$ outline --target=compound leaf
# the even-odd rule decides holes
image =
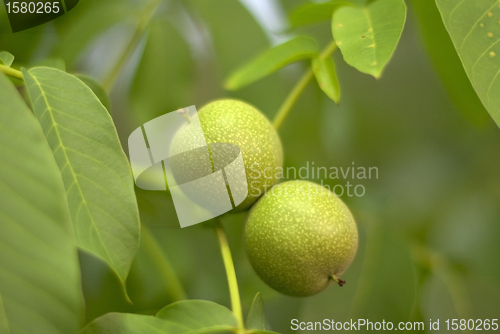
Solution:
[[[137,250],[139,239],[139,220],[130,167],[121,146],[111,117],[95,95],[83,82],[71,75],[56,69],[45,67],[37,67],[28,71],[23,70],[27,88],[35,113],[41,124],[61,172],[66,190],[68,203],[79,247],[101,258],[115,271],[124,283]]]
[[[38,122],[32,114],[11,82],[0,72],[0,99],[1,103],[0,134],[0,302],[0,333],[22,333],[61,334],[74,333],[79,329],[83,313],[83,302],[76,244],[66,201],[64,189],[59,170]]]
[[[392,56],[395,50],[403,29],[406,18],[406,7],[403,0],[376,0],[361,8],[349,7],[342,7],[334,12],[332,22],[332,30],[333,36],[347,63],[357,69],[361,72],[372,75],[376,78],[380,77],[383,70]]]
[[[268,50],[256,58],[235,71],[226,81],[225,86],[227,90],[236,90],[248,85],[268,75],[285,66],[297,61],[314,57],[318,55],[317,45],[313,39],[306,37],[300,36],[292,39],[282,44]]]
[[[451,38],[471,83],[483,104],[495,122],[500,128],[500,23],[500,3],[496,0],[484,0],[480,1],[472,0],[455,1],[435,0],[442,17],[445,26]]]

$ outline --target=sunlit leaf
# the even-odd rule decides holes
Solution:
[[[258,80],[268,75],[285,66],[297,61],[314,57],[318,55],[317,45],[313,39],[306,37],[300,36],[292,39],[265,52],[236,71],[228,78],[225,84],[226,89],[231,90],[237,90]]]
[[[0,303],[0,333],[68,334],[76,332],[81,325],[83,306],[76,243],[74,238],[63,185],[59,171],[39,124],[10,81],[0,72],[0,94],[1,108],[0,129]]]
[[[225,307],[213,302],[202,300],[188,300],[184,301],[180,301],[167,306],[158,312],[157,317],[179,325],[185,327],[187,331],[202,331],[229,330],[238,326],[237,320],[232,312]]]
[[[465,0],[461,1],[435,0],[442,17],[445,26],[450,36],[475,91],[497,125],[500,126],[500,27],[499,21],[500,15],[500,3],[496,0]]]
[[[40,67],[23,72],[35,114],[39,120],[61,171],[67,195],[68,203],[79,247],[101,258],[125,281],[130,267],[138,247],[139,235],[139,220],[130,168],[125,155],[120,145],[116,131],[111,118],[106,110],[91,90],[83,82],[71,75],[56,69]]]
[[[488,118],[488,114],[474,90],[470,82],[444,25],[436,5],[435,0],[412,0],[410,2],[417,16],[421,34],[428,53],[441,80],[451,99],[464,116],[476,124],[481,124]]]
[[[111,107],[110,100],[108,95],[102,86],[102,85],[92,78],[86,75],[82,74],[76,74],[75,76],[86,84],[93,92],[108,111],[109,113]]]
[[[4,51],[1,51],[0,54],[0,64],[3,64],[10,67],[12,64],[14,60],[14,56],[8,52]]]
[[[335,11],[332,21],[332,30],[333,36],[338,46],[342,52],[344,59],[347,63],[362,72],[372,75],[378,79],[381,75],[383,70],[392,56],[395,50],[403,29],[406,18],[406,7],[403,0],[376,0],[361,8],[347,7],[343,7]]]
[[[338,104],[340,100],[340,87],[334,63],[331,57],[322,58],[318,57],[312,60],[312,66],[313,72],[315,76],[319,86],[325,94]]]
[[[334,0],[332,1],[316,3],[318,2],[308,2],[300,6],[291,12],[289,17],[292,27],[294,27],[316,23],[323,21],[331,20],[333,12],[338,8],[342,6],[348,6],[353,4],[349,1],[343,0]]]
[[[270,326],[266,318],[263,299],[260,293],[257,293],[251,305],[246,321],[246,328],[249,329],[260,330],[265,331],[270,330]]]

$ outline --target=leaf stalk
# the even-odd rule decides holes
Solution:
[[[313,73],[312,68],[309,68],[292,90],[286,98],[282,104],[272,123],[275,129],[279,130],[285,120],[288,116],[293,107],[307,86],[314,77]],[[320,59],[324,59],[330,56],[338,48],[334,40],[320,53]]]
[[[14,69],[8,66],[0,64],[0,71],[7,75],[17,79],[24,80],[24,78],[22,72]]]
[[[229,288],[232,310],[238,322],[238,334],[244,334],[245,332],[241,303],[238,285],[233,261],[226,234],[222,225],[219,220],[217,221],[215,229],[218,239],[224,264],[226,272]]]

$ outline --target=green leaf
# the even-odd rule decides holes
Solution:
[[[500,5],[497,0],[485,0],[481,1],[473,0],[453,1],[435,0],[442,17],[445,26],[451,38],[471,83],[483,104],[495,122],[500,127],[500,72],[500,27],[499,23],[500,15]]]
[[[194,81],[194,71],[195,67],[190,48],[178,31],[166,20],[161,19],[151,22],[144,51],[132,85],[130,99],[137,126],[166,113],[192,104],[191,86]]]
[[[139,235],[139,220],[130,167],[121,146],[111,118],[106,110],[91,90],[81,81],[75,77],[59,70],[45,67],[39,67],[23,72],[30,98],[36,115],[40,122],[61,171],[67,195],[68,203],[79,247],[101,258],[113,269],[124,283],[138,247]]]
[[[1,51],[0,54],[0,64],[3,64],[10,67],[15,59],[13,55],[8,52],[4,51]]]
[[[376,78],[381,76],[382,72],[392,56],[395,50],[403,29],[406,18],[406,7],[403,0],[377,0],[367,4],[364,8],[343,7],[335,11],[332,21],[332,30],[333,36],[347,63],[357,69],[361,72],[372,75]]]
[[[2,101],[0,124],[0,292],[0,333],[22,333],[57,334],[75,333],[79,328],[83,313],[83,299],[81,293],[80,271],[78,265],[77,249],[66,201],[64,188],[59,171],[39,124],[10,81],[0,72],[0,101]]]
[[[283,67],[300,60],[311,58],[318,56],[318,51],[317,46],[314,40],[307,37],[300,36],[292,39],[265,52],[256,58],[235,71],[226,81],[225,86],[227,90],[236,90],[248,85],[274,72]]]
[[[353,301],[349,318],[356,319],[389,319],[393,322],[408,321],[412,312],[416,295],[416,279],[412,259],[407,244],[390,234],[385,228],[378,226],[371,226],[366,233],[368,237],[362,271],[356,289],[356,294]]]
[[[97,81],[90,77],[86,75],[82,74],[76,74],[75,76],[79,79],[90,88],[100,101],[103,105],[108,111],[109,113],[111,105],[108,94],[106,92],[102,86]]]
[[[225,307],[213,302],[202,300],[187,300],[173,303],[167,306],[158,312],[157,317],[182,326],[189,333],[193,332],[200,333],[231,330],[237,328],[238,324],[237,320],[231,311]]]
[[[326,95],[331,98],[334,102],[338,104],[340,99],[340,87],[334,63],[332,57],[327,57],[323,59],[319,57],[312,60],[312,66],[313,72],[315,76],[319,86]]]
[[[323,21],[331,20],[334,11],[342,6],[350,6],[352,5],[349,1],[337,0],[326,2],[320,3],[310,2],[306,3],[300,6],[291,12],[289,16],[290,22],[292,27],[297,27],[299,26],[317,23]]]
[[[263,300],[261,294],[257,293],[251,305],[250,310],[247,316],[246,323],[246,328],[250,329],[261,330],[269,330],[270,326],[267,321],[265,313]]]
[[[237,321],[232,312],[226,308],[218,304],[209,301],[201,300],[187,300],[171,304],[162,309],[155,317],[151,316],[131,314],[111,313],[105,315],[95,320],[82,330],[80,334],[136,334],[140,333],[177,334],[194,334],[223,333],[232,334],[237,326]]]
[[[151,316],[134,314],[118,313],[109,313],[96,319],[86,327],[80,331],[80,334],[146,334],[182,334],[187,332],[182,326]]]
[[[434,0],[411,0],[410,2],[417,16],[421,34],[427,51],[442,82],[447,92],[455,106],[459,109],[466,118],[476,124],[481,124],[485,122],[487,118],[487,112],[474,90],[469,80],[441,18],[441,16]]]

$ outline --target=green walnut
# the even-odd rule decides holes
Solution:
[[[352,262],[357,251],[358,241],[357,226],[351,213],[345,204],[329,189],[308,181],[289,181],[274,186],[253,206],[248,215],[244,233],[245,246],[249,260],[259,277],[271,287],[284,294],[292,296],[309,296],[319,293],[335,281],[341,286],[345,282],[339,279]]]
[[[250,207],[267,190],[276,184],[281,174],[283,162],[283,154],[281,142],[277,133],[266,117],[254,107],[241,101],[229,99],[223,99],[209,103],[198,111],[198,116],[205,139],[211,150],[206,153],[211,155],[207,160],[205,153],[194,155],[187,152],[203,152],[204,148],[199,148],[199,141],[195,137],[193,125],[187,122],[175,135],[170,148],[172,157],[179,152],[186,152],[171,163],[175,178],[179,180],[192,180],[205,172],[200,172],[197,168],[206,171],[207,163],[212,165],[212,170],[218,168],[212,159],[215,149],[222,143],[234,145],[221,146],[223,150],[231,146],[240,148],[246,174],[246,184],[240,186],[248,189],[248,196],[236,207],[236,211],[241,211]],[[217,202],[218,198],[208,199],[205,207],[211,206],[210,200]],[[227,156],[233,156],[233,152],[228,152]]]

